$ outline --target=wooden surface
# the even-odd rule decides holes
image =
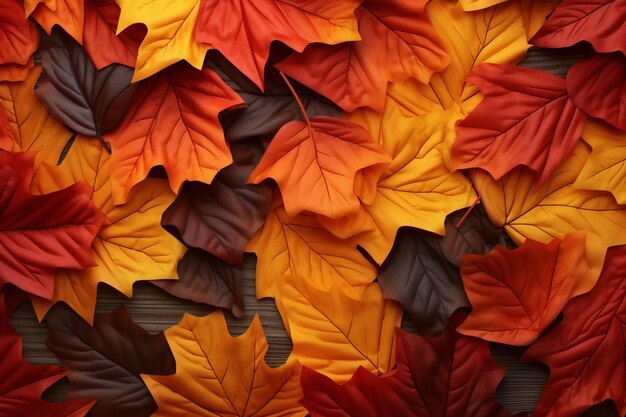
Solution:
[[[185,312],[196,315],[205,315],[212,311],[210,307],[179,300],[146,282],[135,283],[133,298],[127,299],[122,295],[105,285],[99,286],[97,312],[105,312],[112,311],[121,304],[125,304],[134,320],[150,332],[158,332],[178,323]],[[512,412],[531,411],[533,410],[548,373],[547,367],[539,364],[523,363],[518,360],[524,349],[492,344],[492,351],[496,360],[509,369],[498,389],[496,398]],[[284,362],[291,349],[291,343],[286,333],[272,299],[256,300],[254,293],[254,271],[255,259],[253,255],[248,255],[244,266],[243,281],[243,290],[246,312],[244,318],[238,319],[227,313],[227,319],[231,333],[237,335],[245,331],[255,314],[259,315],[269,343],[269,349],[266,359],[270,366],[277,366]],[[23,304],[10,319],[23,338],[23,356],[34,364],[59,364],[56,359],[47,348],[45,344],[48,332],[45,324],[38,324],[30,304]],[[562,77],[571,63],[587,54],[587,49],[578,47],[559,51],[545,51],[532,48],[522,64],[530,67],[544,69]],[[67,383],[62,381],[46,392],[45,397],[50,400],[59,400],[63,398]],[[411,330],[410,319],[403,321],[403,328]]]

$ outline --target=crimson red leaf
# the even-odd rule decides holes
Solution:
[[[96,315],[92,327],[69,308],[63,305],[57,305],[46,317],[46,322],[51,330],[47,345],[60,360],[63,366],[71,371],[69,375],[70,386],[68,394],[68,398],[78,398],[97,397],[97,401],[90,413],[95,417],[149,417],[157,408],[148,390],[140,377],[141,373],[165,375],[174,373],[176,369],[174,358],[163,333],[152,335],[133,322],[125,308],[121,307],[110,313]]]
[[[527,166],[538,174],[537,187],[541,186],[552,174],[562,161],[570,155],[579,140],[585,120],[585,114],[575,107],[567,95],[565,80],[541,70],[504,65],[482,64],[469,75],[468,80],[480,88],[485,98],[470,115],[457,125],[458,137],[452,148],[452,165],[456,168],[484,168],[497,180],[519,164]]]
[[[232,264],[239,265],[243,262],[243,250],[251,236],[263,225],[271,205],[272,190],[267,184],[248,185],[247,180],[254,167],[252,163],[235,163],[220,171],[210,185],[198,182],[186,182],[176,200],[163,214],[162,224],[168,229],[173,230],[175,235],[180,236],[183,242],[190,246],[204,250]]]
[[[33,366],[22,358],[22,344],[21,337],[11,328],[4,302],[5,294],[0,292],[0,359],[0,376],[0,415],[4,417],[83,417],[96,401],[83,399],[54,403],[44,401],[40,398],[43,392],[57,381],[66,376],[68,372],[56,366]]]
[[[217,307],[230,309],[235,317],[243,316],[244,307],[241,284],[241,269],[226,263],[202,250],[191,248],[184,256],[178,265],[178,280],[156,280],[151,282],[174,296],[184,299]]]
[[[626,57],[620,53],[600,54],[587,60],[583,60],[574,64],[567,73],[566,82],[568,94],[575,105],[591,116],[603,119],[621,130],[626,130]]]
[[[542,393],[534,417],[575,417],[593,405],[608,399],[614,401],[620,416],[626,415],[626,321],[626,246],[609,248],[601,275],[593,290],[570,301],[563,311],[563,320],[551,331],[547,333],[528,349],[523,358],[527,360],[544,362],[550,366],[551,373]]]
[[[137,58],[138,48],[146,33],[145,27],[138,25],[133,25],[116,35],[120,12],[120,8],[114,0],[85,0],[83,36],[83,46],[97,69],[100,70],[110,64],[117,63],[131,67],[135,67]]]
[[[136,90],[136,85],[131,83],[133,68],[115,64],[98,71],[80,45],[68,35],[56,28],[50,37],[46,36],[42,39],[41,60],[46,76],[37,90],[38,95],[52,113],[70,129],[79,134],[100,138],[117,127],[130,106]]]
[[[104,219],[103,214],[90,202],[90,194],[86,184],[80,183],[53,193],[42,195],[30,195],[29,185],[33,175],[34,154],[22,153],[17,154],[0,153],[0,286],[10,283],[31,294],[51,299],[54,287],[54,272],[56,268],[85,268],[93,265],[90,246]]]
[[[607,52],[620,51],[626,54],[626,26],[624,22],[626,18],[626,0],[564,0],[550,16],[540,30],[531,40],[534,45],[551,48],[560,48],[570,46],[582,41],[587,41],[592,44],[595,50],[601,52]]]
[[[323,375],[304,366],[301,381],[304,398],[300,401],[311,413],[313,417],[329,416],[338,417],[470,417],[503,417],[511,415],[496,402],[494,397],[495,389],[506,371],[492,359],[487,342],[457,334],[451,325],[444,334],[434,339],[412,335],[401,330],[397,331],[396,354],[397,368],[380,377],[360,367],[346,384],[340,385]]]

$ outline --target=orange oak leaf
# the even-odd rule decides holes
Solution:
[[[624,22],[626,15],[626,0],[564,0],[549,17],[542,28],[530,41],[535,45],[550,48],[560,48],[570,46],[582,41],[590,42],[597,52],[607,52],[620,51],[626,54],[626,26]]]
[[[574,104],[591,116],[602,119],[626,132],[626,57],[618,52],[610,54],[599,54],[589,59],[576,62],[568,71],[566,79],[567,91]]]
[[[589,273],[585,251],[585,232],[574,232],[565,236],[563,240],[555,239],[546,244],[528,238],[519,248],[508,251],[499,245],[486,255],[466,255],[463,259],[461,271],[464,286],[473,310],[467,318],[457,329],[460,333],[481,338],[490,341],[512,345],[526,345],[532,343],[552,322],[571,298],[589,291],[594,286],[594,281]]]
[[[509,417],[507,410],[496,402],[494,396],[496,388],[505,373],[505,369],[496,363],[491,356],[488,344],[480,340],[455,333],[453,328],[448,327],[443,335],[434,339],[410,334],[398,329],[396,333],[396,354],[397,368],[379,377],[364,368],[359,368],[347,383],[341,385],[304,366],[302,373],[303,404],[310,412],[313,417],[331,416],[340,417]]]
[[[83,180],[92,186],[93,191],[89,196],[94,204],[107,217],[90,248],[94,265],[83,270],[69,269],[57,269],[52,300],[31,297],[37,317],[41,320],[54,303],[61,301],[68,305],[90,324],[93,320],[99,283],[107,284],[128,297],[132,296],[134,283],[141,280],[172,279],[177,277],[177,265],[186,250],[180,242],[161,227],[162,214],[176,197],[169,189],[166,180],[150,177],[138,185],[127,202],[122,205],[113,205],[111,180],[109,174],[110,156],[97,141],[79,135],[62,164],[58,165],[56,159],[43,160],[31,186],[34,192],[47,193]]]
[[[56,25],[60,26],[79,43],[83,44],[84,12],[85,7],[84,4],[85,0],[30,0],[26,5],[26,12],[37,21],[48,34],[52,35],[52,28]]]
[[[39,99],[35,91],[35,87],[42,68],[38,66],[30,70],[25,80],[20,82],[10,82],[0,83],[0,105],[4,108],[8,121],[8,127],[11,138],[11,144],[6,138],[2,140],[2,148],[11,151],[37,151],[35,159],[35,173],[43,159],[57,161],[65,144],[72,134],[51,114],[47,108]]]
[[[250,183],[258,183],[270,177],[276,180],[280,189],[287,214],[291,218],[304,211],[315,213],[331,218],[338,218],[358,211],[360,204],[359,198],[366,199],[369,189],[374,186],[387,167],[390,160],[381,146],[372,140],[367,130],[361,126],[351,122],[327,116],[319,116],[305,122],[293,121],[286,124],[277,132],[259,163],[248,179]]]
[[[276,303],[283,322],[293,342],[293,348],[290,357],[338,382],[344,382],[350,379],[353,372],[362,367],[372,372],[382,373],[392,369],[395,363],[393,356],[395,349],[395,328],[400,325],[403,310],[396,302],[384,299],[377,282],[366,286],[360,299],[356,300],[346,295],[339,286],[335,285],[325,292],[304,277],[287,275],[276,278]]]
[[[39,43],[39,34],[34,23],[26,18],[24,8],[19,0],[8,0],[3,2],[3,6],[0,10],[0,44],[3,45],[0,49],[0,81],[20,81],[27,77],[28,71],[34,64],[32,56],[36,49]]]
[[[518,165],[526,165],[537,173],[537,187],[543,185],[562,161],[570,155],[579,140],[585,120],[585,114],[574,105],[567,95],[565,80],[544,71],[506,65],[482,64],[466,79],[480,88],[485,98],[466,118],[457,124],[458,136],[451,150],[451,164],[455,169],[479,167],[489,172],[497,180]]]
[[[359,4],[360,0],[338,0],[330,2],[323,0],[201,0],[195,31],[195,39],[199,42],[208,43],[217,49],[243,73],[263,90],[264,84],[264,68],[269,55],[271,42],[279,41],[300,52],[310,43],[336,44],[360,39],[354,11]]]
[[[114,0],[85,0],[83,38],[83,45],[85,50],[98,70],[103,68],[113,63],[119,63],[133,68],[136,63],[139,46],[145,35],[145,29],[138,25],[133,25],[123,31],[118,35],[116,31],[121,10]]]
[[[305,277],[320,288],[327,289],[336,284],[345,292],[357,298],[364,287],[376,278],[376,268],[358,251],[356,241],[349,239],[341,239],[332,234],[319,224],[316,216],[308,214],[301,214],[293,218],[288,217],[280,199],[276,197],[264,225],[250,240],[245,251],[255,252],[257,256],[256,277],[256,294],[258,298],[271,297],[275,296],[274,283],[277,278],[283,275],[297,275]]]
[[[220,111],[241,103],[241,99],[213,72],[207,69],[198,71],[181,62],[143,82],[128,113],[117,130],[106,136],[112,146],[111,169],[114,203],[121,204],[128,200],[131,190],[147,176],[151,168],[161,164],[167,170],[170,186],[177,193],[185,180],[193,180],[210,183],[219,170],[230,164],[232,160],[218,117]]]
[[[99,210],[90,202],[88,188],[84,182],[56,192],[43,195],[31,195],[29,187],[33,174],[34,155],[30,153],[14,153],[0,152],[0,287],[9,282],[28,293],[50,299],[53,293],[55,268],[84,268],[94,265],[88,250],[104,219]]]
[[[622,416],[626,415],[626,374],[624,374],[626,353],[625,325],[626,321],[626,245],[608,249],[604,268],[596,286],[588,293],[574,299],[563,309],[563,320],[553,329],[531,346],[521,359],[546,363],[550,368],[550,375],[539,400],[534,416],[539,417],[576,417],[593,405],[609,400],[616,405],[617,415]]]
[[[589,155],[587,145],[581,142],[577,146],[572,155],[559,166],[551,178],[540,189],[535,186],[535,176],[533,172],[523,167],[516,168],[496,182],[488,173],[478,169],[471,173],[472,181],[491,220],[497,226],[503,228],[515,243],[520,244],[529,238],[546,244],[555,238],[562,239],[569,233],[577,230],[586,231],[586,255],[593,282],[598,279],[608,247],[626,244],[626,207],[618,204],[612,194],[602,191],[576,189],[574,183]]]
[[[242,417],[303,416],[307,413],[298,401],[302,395],[299,382],[301,366],[297,361],[292,360],[278,368],[270,368],[263,360],[268,347],[259,318],[255,317],[247,331],[239,337],[230,336],[222,311],[218,311],[204,317],[197,317],[185,314],[180,323],[164,332],[176,362],[176,374],[170,376],[156,375],[141,375],[159,407],[152,417],[167,417],[187,415],[202,416],[238,416]]]
[[[411,77],[427,84],[433,72],[439,72],[449,64],[450,60],[443,43],[438,36],[425,13],[426,0],[411,1],[403,0],[366,0],[355,12],[362,41],[345,43],[334,46],[315,44],[308,46],[302,54],[295,53],[275,66],[307,86],[331,99],[345,110],[350,111],[362,106],[368,106],[379,111],[383,109],[387,83],[401,81]]]

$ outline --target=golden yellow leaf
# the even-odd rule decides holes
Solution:
[[[290,358],[295,358],[304,365],[325,375],[337,382],[346,382],[360,366],[372,372],[383,373],[394,367],[395,328],[400,325],[403,309],[393,301],[384,299],[377,283],[370,284],[365,289],[361,300],[356,300],[349,297],[337,286],[333,286],[327,291],[321,290],[304,277],[284,275],[276,280],[276,303],[284,323],[293,341],[293,348]]]
[[[264,225],[252,238],[245,249],[257,253],[256,286],[257,298],[274,297],[274,281],[281,275],[298,275],[306,277],[320,287],[327,289],[336,284],[346,292],[357,298],[365,285],[373,281],[376,276],[376,270],[357,249],[354,240],[338,238],[323,228],[317,221],[314,215],[302,214],[290,219],[287,215],[281,200],[276,198]]]
[[[72,134],[55,118],[39,100],[35,92],[34,88],[42,68],[38,66],[30,70],[26,79],[20,82],[6,82],[0,83],[0,103],[4,109],[9,123],[9,128],[12,138],[12,144],[6,150],[15,152],[22,151],[38,151],[35,162],[35,172],[43,159],[54,160],[58,158],[65,144]]]
[[[587,159],[589,152],[585,144],[580,142],[571,157],[562,164],[544,186],[536,190],[533,172],[521,167],[516,168],[497,182],[486,171],[478,170],[472,172],[472,179],[491,220],[495,225],[504,227],[511,238],[520,245],[527,237],[547,244],[554,238],[563,239],[567,233],[579,230],[587,230],[586,251],[593,282],[597,280],[602,268],[607,249],[611,246],[626,244],[626,207],[618,205],[610,194],[602,191],[576,189],[573,184]]]
[[[117,30],[118,34],[132,24],[141,23],[147,27],[147,34],[139,48],[135,72],[133,78],[133,82],[144,79],[181,60],[185,60],[198,69],[202,68],[206,52],[212,47],[207,44],[202,44],[195,41],[194,32],[199,8],[200,0],[177,0],[173,2],[169,0],[115,0],[121,9]]]
[[[167,376],[157,375],[141,375],[159,408],[152,417],[172,417],[185,416],[204,417],[214,416],[224,417],[303,416],[308,413],[298,402],[302,395],[300,384],[301,365],[296,361],[290,361],[278,368],[270,368],[263,360],[268,347],[259,318],[255,317],[247,331],[239,337],[230,337],[222,312],[218,311],[201,318],[185,314],[179,324],[165,331],[165,335],[176,361],[176,374]]]
[[[444,221],[448,214],[471,204],[476,197],[469,182],[461,172],[451,173],[445,166],[441,148],[446,137],[454,127],[449,120],[436,113],[424,115],[417,120],[411,109],[405,108],[389,96],[382,116],[372,111],[362,111],[351,115],[352,120],[366,127],[392,158],[392,162],[379,180],[374,201],[371,205],[363,204],[356,215],[338,219],[321,218],[319,222],[338,237],[351,238],[364,248],[379,264],[383,262],[393,245],[397,229],[403,226],[411,226],[441,234],[445,233]]]
[[[580,189],[609,191],[619,204],[626,204],[626,133],[607,125],[592,121],[588,121],[583,130],[582,135],[583,139],[591,146],[592,150],[573,186]]]
[[[175,196],[164,179],[149,179],[140,184],[126,204],[115,206],[112,199],[112,187],[109,172],[109,155],[97,140],[79,136],[61,165],[56,167],[56,159],[43,162],[33,181],[32,187],[34,192],[47,193],[66,187],[78,181],[86,181],[93,189],[91,199],[107,218],[94,241],[91,250],[95,266],[82,270],[57,270],[54,293],[51,301],[37,298],[33,300],[37,315],[41,319],[55,302],[64,301],[87,321],[92,323],[98,284],[102,282],[120,291],[128,297],[132,296],[132,286],[135,281],[172,278],[177,278],[176,267],[185,250],[183,245],[161,227],[161,217],[164,210],[171,204]]]

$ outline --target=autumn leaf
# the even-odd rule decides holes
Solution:
[[[613,194],[618,204],[626,204],[626,191],[622,186],[626,180],[626,153],[624,147],[626,139],[626,133],[601,123],[589,121],[585,126],[582,135],[583,139],[592,147],[591,152],[574,183],[574,187],[580,189],[607,191]]]
[[[48,299],[52,297],[54,286],[54,273],[56,268],[85,268],[94,264],[87,249],[91,244],[103,221],[103,216],[89,200],[89,190],[85,184],[77,184],[59,191],[37,196],[31,195],[29,185],[33,175],[34,155],[27,153],[14,154],[0,151],[0,272],[0,288],[9,282],[28,293]]]
[[[574,299],[563,309],[563,319],[554,329],[547,333],[528,349],[522,359],[545,362],[550,368],[550,376],[543,390],[534,415],[538,417],[550,416],[567,417],[575,417],[591,406],[606,400],[612,400],[616,405],[619,416],[626,414],[626,378],[623,371],[626,354],[626,344],[624,340],[624,323],[626,319],[626,282],[623,271],[626,266],[626,247],[609,248],[603,270],[596,286],[588,293]]]
[[[84,13],[85,17],[83,32],[83,46],[98,71],[109,65],[115,63],[121,64],[131,67],[135,67],[139,46],[145,35],[145,29],[138,25],[132,25],[118,35],[116,31],[121,10],[114,0],[86,0]]]
[[[283,322],[293,342],[293,349],[289,357],[296,359],[305,366],[320,372],[338,382],[347,381],[355,370],[361,367],[373,372],[382,373],[391,369],[395,365],[392,358],[395,347],[394,328],[400,325],[403,310],[392,301],[384,300],[378,285],[374,283],[367,286],[359,300],[349,297],[336,284],[328,290],[321,289],[304,277],[283,275],[275,280],[276,303]]]
[[[302,214],[292,218],[288,217],[280,199],[276,198],[262,228],[253,236],[247,246],[246,251],[255,252],[257,256],[256,275],[256,297],[261,298],[274,296],[274,281],[281,275],[297,275],[302,276],[315,283],[318,287],[327,289],[336,283],[346,292],[358,298],[359,289],[372,282],[376,276],[376,270],[357,249],[357,245],[353,240],[337,238],[320,225],[315,215]]]
[[[616,203],[613,197],[606,192],[576,189],[573,185],[589,154],[584,144],[579,144],[570,158],[565,161],[554,173],[551,179],[538,190],[535,186],[535,177],[532,172],[520,167],[515,169],[498,181],[493,180],[488,173],[478,170],[472,173],[472,181],[492,221],[497,226],[503,227],[515,243],[520,244],[528,238],[548,244],[554,238],[563,239],[566,234],[576,230],[587,231],[586,252],[592,281],[596,281],[600,273],[608,247],[626,243],[626,209]]]
[[[508,251],[499,245],[486,255],[468,255],[464,257],[461,270],[464,286],[472,306],[472,311],[465,321],[457,329],[460,333],[481,338],[490,341],[512,345],[526,345],[534,342],[553,321],[571,298],[589,291],[595,285],[589,273],[585,253],[585,232],[575,232],[566,235],[563,240],[555,239],[546,244],[529,239],[523,242],[519,248]]]
[[[262,91],[222,57],[213,57],[204,65],[217,73],[224,82],[244,100],[245,106],[225,112],[220,117],[227,141],[233,142],[258,137],[273,137],[284,124],[294,120],[304,120],[300,109],[291,92],[278,72],[269,67],[266,74],[264,91]],[[341,115],[341,110],[329,101],[309,90],[294,83],[294,88],[307,114],[311,118],[323,115],[337,117]]]
[[[355,10],[361,41],[349,42],[334,46],[315,44],[308,46],[302,54],[295,53],[277,65],[277,68],[316,91],[328,97],[348,112],[362,106],[368,106],[379,111],[383,109],[387,83],[402,81],[410,77],[427,84],[433,72],[440,72],[448,65],[449,59],[445,47],[432,26],[425,13],[426,0],[411,2],[404,0],[366,0]]]
[[[218,119],[218,113],[241,102],[237,95],[228,88],[215,73],[207,69],[198,71],[183,64],[179,64],[145,81],[140,87],[128,113],[117,130],[105,138],[110,141],[113,152],[111,162],[111,175],[115,204],[121,204],[128,200],[132,189],[146,177],[153,166],[163,165],[167,171],[171,189],[177,193],[185,180],[210,183],[218,171],[231,163],[232,159]]]
[[[41,84],[37,88],[37,94],[50,110],[64,125],[78,134],[99,138],[104,144],[103,135],[117,128],[131,104],[136,91],[136,86],[130,83],[132,68],[115,64],[98,71],[80,45],[61,31],[55,30],[51,36],[42,38],[41,61],[46,76]]]
[[[354,215],[333,220],[325,218],[319,219],[322,225],[340,238],[351,238],[368,252],[378,264],[382,263],[392,248],[398,227],[409,226],[440,234],[445,232],[444,222],[447,215],[456,210],[468,206],[476,199],[469,181],[460,172],[452,173],[446,168],[441,151],[447,130],[441,126],[442,121],[435,115],[431,118],[423,119],[419,129],[415,128],[417,119],[407,115],[406,109],[389,97],[383,117],[371,112],[355,115],[350,118],[359,124],[366,127],[392,158],[392,162],[378,182],[373,202],[369,204],[361,204],[359,211]]]
[[[0,83],[0,104],[6,112],[12,140],[10,146],[5,138],[3,148],[12,151],[37,151],[35,159],[35,172],[43,158],[57,161],[65,144],[72,134],[56,119],[40,101],[35,92],[35,86],[41,72],[41,67],[37,67],[30,70],[26,79],[21,82],[10,82]]]
[[[187,251],[178,265],[177,272],[179,279],[175,280],[161,280],[151,281],[154,285],[179,298],[218,307],[229,309],[235,317],[242,317],[244,310],[244,303],[242,293],[242,272],[240,268],[233,266],[202,250],[192,248]]]
[[[331,218],[337,218],[354,213],[359,209],[361,199],[366,198],[356,187],[356,176],[361,175],[366,176],[369,182],[363,185],[364,189],[373,186],[387,167],[389,159],[382,148],[372,140],[369,134],[363,127],[347,121],[325,116],[320,116],[304,122],[293,121],[283,126],[273,139],[261,160],[250,176],[249,182],[257,184],[267,178],[272,178],[278,183],[283,199],[286,213],[291,218],[304,211],[315,213]]]
[[[83,43],[84,13],[84,0],[26,0],[26,14],[30,16],[51,36],[54,26],[58,25],[81,45]]]
[[[124,416],[141,417],[149,417],[157,408],[147,388],[140,377],[140,373],[173,374],[176,369],[174,359],[163,333],[151,335],[133,321],[125,308],[121,307],[110,313],[96,315],[94,322],[92,327],[69,309],[59,305],[46,316],[46,322],[51,331],[47,343],[48,347],[59,359],[64,367],[71,371],[69,378],[70,384],[68,397],[79,399],[97,396],[97,401],[89,413],[95,417]]]
[[[401,416],[430,417],[506,417],[511,415],[495,401],[495,390],[506,371],[492,359],[487,342],[457,334],[451,326],[438,338],[429,338],[409,334],[399,328],[396,333],[396,354],[397,368],[380,377],[360,367],[346,384],[340,385],[329,378],[306,367],[302,371],[303,404],[314,417],[326,416],[393,417]]]
[[[458,268],[447,260],[442,247],[436,238],[432,238],[429,233],[411,228],[400,228],[397,234],[395,242],[388,257],[381,266],[378,279],[383,295],[386,299],[394,299],[403,305],[415,323],[420,334],[431,335],[439,335],[445,328],[451,315],[458,309],[469,305]]]
[[[197,182],[186,182],[180,193],[170,207],[163,214],[162,225],[182,239],[187,245],[201,249],[235,265],[242,265],[244,248],[250,238],[263,224],[271,207],[272,189],[265,184],[255,185],[248,185],[247,180],[254,167],[253,163],[239,163],[235,162],[218,173],[210,185]]]
[[[525,165],[537,173],[537,187],[546,182],[562,161],[570,155],[579,140],[585,120],[585,114],[577,108],[568,97],[564,80],[547,72],[528,68],[489,64],[482,64],[466,79],[480,88],[485,98],[466,118],[457,124],[458,136],[451,150],[451,165],[455,168],[481,168],[489,172],[495,179],[499,179],[517,165]]]
[[[9,121],[6,115],[4,108],[0,106],[0,149],[4,150],[8,150],[12,149],[13,141],[13,137],[11,133],[9,125]]]
[[[185,60],[198,70],[202,68],[206,53],[212,46],[194,41],[194,31],[198,14],[200,0],[177,0],[174,4],[169,0],[150,0],[139,2],[132,0],[115,0],[121,10],[117,30],[118,34],[134,24],[143,24],[147,29],[147,34],[140,45],[136,61],[136,67],[132,81],[136,82],[149,77],[180,61]]]
[[[341,0],[333,2],[316,1],[272,0],[246,0],[235,2],[226,2],[218,0],[201,0],[195,31],[195,41],[210,44],[218,50],[244,74],[263,90],[264,86],[264,69],[270,53],[270,44],[274,41],[279,41],[295,50],[300,52],[310,43],[336,44],[360,39],[354,11],[359,4],[360,0]]]
[[[6,308],[4,302],[5,294],[0,292],[0,358],[0,373],[3,377],[0,383],[0,410],[4,416],[19,417],[31,417],[35,415],[42,417],[84,417],[96,401],[81,399],[54,403],[45,401],[40,398],[44,391],[56,382],[68,375],[67,371],[56,366],[44,365],[32,365],[22,358],[22,340],[18,333],[10,326]]]
[[[26,78],[28,71],[34,64],[32,57],[39,43],[39,33],[34,23],[26,18],[24,8],[19,0],[6,0],[0,13],[0,43],[4,46],[0,50],[0,81],[20,81]]]
[[[599,54],[589,59],[576,62],[569,70],[566,77],[567,91],[573,103],[592,117],[600,118],[626,132],[626,57],[618,52],[611,54]]]
[[[96,266],[83,270],[66,269],[57,271],[53,299],[49,301],[38,298],[32,299],[38,318],[42,319],[54,302],[63,301],[88,322],[92,323],[96,299],[98,283],[103,282],[128,296],[132,295],[134,281],[176,278],[176,266],[185,251],[184,246],[162,228],[160,224],[163,211],[171,204],[175,197],[164,180],[152,178],[145,181],[139,186],[126,204],[114,206],[112,196],[112,189],[109,171],[109,154],[96,142],[79,137],[62,164],[58,167],[55,158],[42,164],[33,182],[33,190],[42,193],[57,189],[79,181],[86,181],[93,188],[91,199],[107,218],[91,246],[91,256]]]
[[[542,28],[531,40],[534,45],[549,48],[561,48],[570,46],[582,41],[587,41],[599,52],[607,52],[620,51],[626,54],[626,27],[623,23],[626,10],[626,1],[622,0],[564,0],[547,20]]]
[[[209,416],[238,416],[245,417],[258,416],[303,416],[307,413],[298,403],[301,393],[299,382],[301,366],[295,361],[290,361],[278,368],[270,368],[263,359],[268,347],[259,318],[255,317],[247,331],[239,337],[230,336],[222,313],[218,311],[201,318],[185,314],[179,324],[165,331],[167,340],[176,360],[176,374],[171,376],[141,375],[158,405],[158,410],[151,416],[158,417],[168,417],[180,415]]]

